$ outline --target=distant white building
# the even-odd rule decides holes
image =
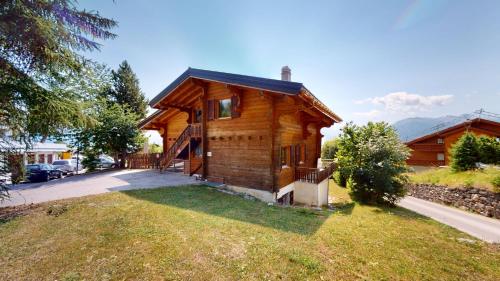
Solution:
[[[34,143],[31,148],[25,151],[25,147],[20,144],[16,144],[15,147],[17,149],[23,154],[23,159],[25,164],[32,164],[36,163],[45,164],[50,164],[54,161],[61,159],[63,152],[67,152],[70,150],[66,144],[56,143]]]

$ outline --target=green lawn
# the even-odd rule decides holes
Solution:
[[[490,168],[482,170],[461,172],[452,172],[450,168],[433,168],[431,169],[414,173],[409,173],[410,180],[415,183],[428,183],[444,185],[452,187],[476,187],[490,190],[494,190],[494,186],[491,183],[494,177],[500,176],[500,169]]]
[[[0,280],[251,280],[350,280],[354,279],[427,280],[500,280],[500,250],[498,246],[480,242],[463,233],[406,210],[363,206],[351,202],[345,190],[337,187],[331,190],[336,200],[337,211],[314,211],[305,209],[276,207],[219,192],[209,187],[187,186],[150,190],[118,192],[57,202],[68,209],[57,216],[48,214],[48,209],[57,214],[60,208],[49,207],[55,203],[46,204],[32,210],[30,214],[0,223]],[[460,242],[460,238],[473,239],[474,243]]]

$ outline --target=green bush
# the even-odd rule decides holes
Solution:
[[[324,159],[334,159],[336,158],[336,154],[338,150],[337,140],[336,139],[332,139],[332,140],[327,141],[322,145],[321,152],[321,158]]]
[[[337,156],[341,174],[344,174],[348,178],[347,185],[351,190],[351,195],[357,200],[366,203],[377,203],[393,205],[399,198],[405,195],[406,191],[405,186],[409,179],[403,173],[407,171],[406,160],[409,155],[409,149],[399,139],[397,134],[393,128],[384,122],[374,123],[370,122],[364,126],[359,126],[349,123],[344,127],[338,141],[338,149]]]
[[[346,187],[347,177],[339,170],[338,170],[333,173],[333,178],[334,180],[339,186]]]
[[[464,171],[471,170],[476,168],[476,164],[479,160],[479,147],[477,139],[472,133],[466,133],[455,143],[451,150],[452,160],[451,167],[453,171]]]
[[[498,175],[493,178],[491,182],[494,188],[494,192],[500,193],[500,175]]]
[[[97,153],[89,150],[84,152],[85,156],[85,157],[82,161],[82,165],[86,168],[88,172],[95,171],[97,167],[97,163],[96,162],[99,158]]]
[[[478,141],[479,157],[479,162],[480,162],[488,164],[493,164],[497,165],[500,164],[500,142],[495,139],[496,138],[482,136],[476,141]]]

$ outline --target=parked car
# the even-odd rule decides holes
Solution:
[[[50,179],[57,178],[62,178],[63,174],[63,171],[52,166],[53,165],[43,164],[31,164],[26,166],[27,176],[28,180],[32,182],[39,181],[49,181]]]
[[[108,168],[114,168],[117,166],[114,160],[107,158],[102,157],[95,161],[96,165],[96,167],[99,168],[103,169]]]
[[[72,159],[66,159],[64,160],[57,160],[52,163],[52,165],[59,169],[63,171],[65,175],[68,174],[74,174],[77,170],[80,171],[84,168],[81,162],[78,163],[78,166],[76,160]]]

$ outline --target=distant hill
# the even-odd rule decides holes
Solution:
[[[433,118],[420,117],[408,118],[395,122],[392,126],[396,129],[402,141],[409,141],[418,137],[426,135],[463,122],[470,118],[478,117],[471,114],[464,114],[459,116],[454,116],[450,115],[441,117]]]

